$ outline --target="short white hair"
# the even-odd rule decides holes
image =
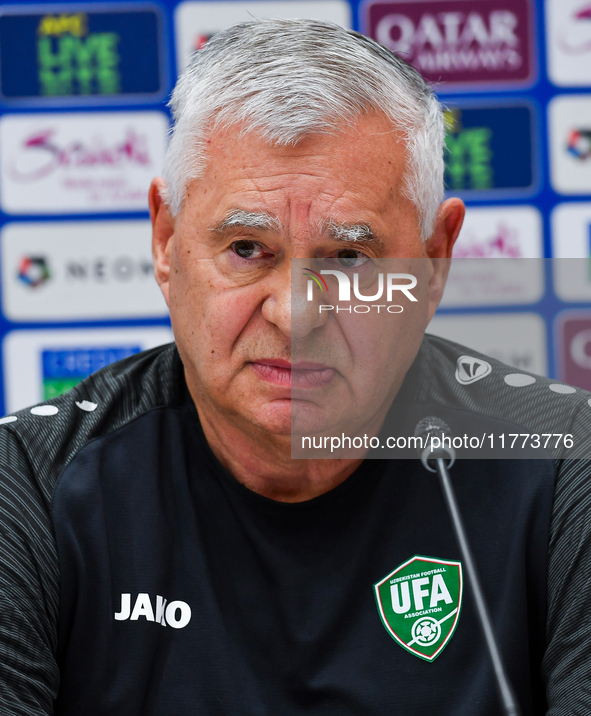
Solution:
[[[402,134],[406,143],[407,170],[405,174],[404,192],[417,208],[422,239],[426,240],[432,234],[439,205],[443,198],[443,150],[445,133],[442,108],[431,88],[414,68],[371,39],[331,23],[301,19],[294,20],[262,19],[238,24],[213,36],[193,57],[190,65],[178,80],[170,104],[175,122],[165,160],[164,177],[167,185],[162,195],[174,217],[180,212],[188,183],[202,175],[206,161],[206,140],[209,132],[239,124],[243,131],[257,130],[267,142],[276,146],[296,145],[303,137],[318,133],[334,133],[370,112],[383,113]]]

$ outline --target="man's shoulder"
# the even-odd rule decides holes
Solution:
[[[50,491],[58,476],[80,450],[90,441],[115,431],[153,409],[173,404],[181,399],[182,366],[174,343],[146,351],[109,365],[93,374],[62,395],[4,417],[0,422],[0,447],[1,461],[6,465],[18,463],[34,474],[43,492]]]
[[[525,433],[575,435],[578,442],[576,457],[591,457],[591,392],[508,365],[492,357],[445,339],[426,334],[419,356],[419,371],[421,376],[415,398],[422,402],[437,403],[456,410],[466,411],[500,421]],[[553,457],[559,457],[559,452],[551,450]]]

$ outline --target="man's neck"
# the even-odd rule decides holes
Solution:
[[[221,464],[241,483],[251,490],[263,496],[277,501],[294,503],[313,499],[335,488],[350,476],[361,463],[363,459],[332,459],[298,460],[291,459],[291,436],[268,436],[256,428],[246,431],[229,417],[211,410],[195,401],[204,433],[210,447]]]

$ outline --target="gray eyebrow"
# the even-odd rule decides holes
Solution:
[[[229,212],[223,220],[210,230],[219,233],[231,228],[249,228],[266,231],[281,231],[281,223],[277,218],[266,212],[251,212],[237,209]],[[381,245],[382,241],[375,235],[370,225],[366,223],[358,224],[352,224],[345,222],[338,223],[332,219],[321,221],[319,227],[320,232],[328,235],[335,240],[353,243],[360,243],[373,242]]]
[[[339,241],[354,242],[371,242],[382,243],[372,230],[370,225],[365,223],[361,224],[338,223],[331,219],[321,224],[321,231],[328,234],[333,238]]]
[[[210,229],[215,232],[220,232],[230,228],[249,228],[270,231],[272,230],[279,231],[281,227],[279,220],[266,212],[250,212],[242,210],[232,210],[226,216],[222,222]]]

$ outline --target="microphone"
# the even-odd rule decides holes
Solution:
[[[455,451],[452,445],[452,436],[450,428],[442,419],[432,416],[421,419],[415,428],[415,437],[421,438],[421,444],[425,446],[421,454],[421,461],[425,468],[432,472],[437,472],[436,461],[439,457],[448,461],[447,469],[451,469],[455,461]],[[448,446],[445,445],[445,438],[446,434],[448,439]],[[438,440],[438,445],[434,446],[434,440]]]
[[[415,437],[421,437],[420,444],[424,446],[420,450],[421,461],[425,468],[431,472],[437,472],[448,511],[466,570],[467,576],[475,601],[477,615],[491,660],[499,694],[505,716],[521,716],[521,712],[506,672],[497,643],[465,529],[448,470],[452,467],[455,461],[455,451],[452,445],[452,432],[444,420],[434,416],[430,416],[420,420],[415,429]]]

